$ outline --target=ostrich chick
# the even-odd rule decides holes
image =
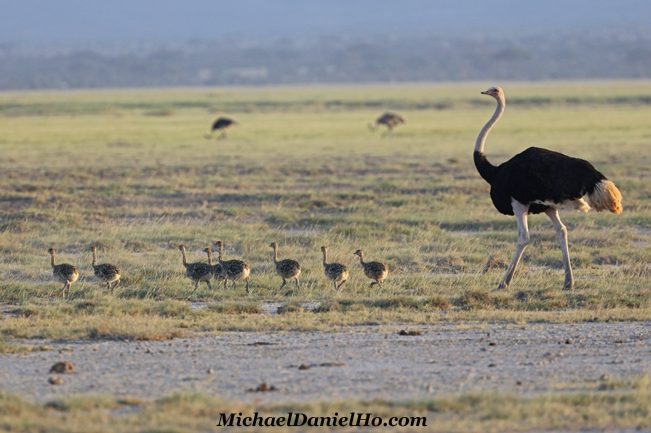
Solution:
[[[226,287],[228,279],[233,281],[233,288],[235,288],[237,281],[242,279],[246,280],[246,291],[248,295],[250,292],[249,288],[250,280],[250,269],[248,264],[244,261],[235,259],[227,261],[223,261],[223,242],[218,240],[215,244],[219,250],[219,260],[222,270],[222,276],[224,279],[224,289]]]
[[[371,262],[365,262],[363,252],[360,248],[353,254],[360,257],[360,262],[363,269],[365,275],[369,278],[375,281],[370,284],[370,287],[373,287],[377,283],[381,289],[384,280],[388,275],[388,270],[384,263],[379,262],[375,261]]]
[[[75,266],[68,264],[63,264],[55,265],[55,252],[54,248],[50,248],[48,251],[51,256],[51,264],[53,271],[53,275],[59,282],[64,284],[61,294],[63,298],[69,295],[71,284],[77,280],[79,276],[78,270]]]
[[[274,254],[273,258],[276,269],[277,274],[283,279],[283,282],[279,289],[280,290],[285,286],[288,279],[294,279],[298,290],[300,290],[299,281],[299,276],[301,272],[300,264],[297,261],[289,259],[279,260],[277,258],[277,245],[275,241],[269,245],[274,250]]]
[[[121,271],[117,266],[110,264],[97,264],[96,251],[96,247],[92,245],[91,249],[93,253],[93,257],[92,266],[94,270],[94,275],[103,282],[106,283],[108,289],[113,293],[113,289],[120,283]],[[115,285],[111,286],[114,281]]]
[[[336,291],[347,281],[348,275],[348,270],[346,266],[342,264],[338,263],[327,263],[327,247],[322,245],[321,250],[323,254],[323,260],[324,272],[327,279],[333,281],[334,287]]]
[[[212,250],[209,248],[204,248],[204,250],[203,251],[207,253],[208,259],[208,263],[211,267],[212,268],[213,278],[216,280],[224,280],[224,277],[222,275],[222,267],[219,263],[215,264],[213,264],[212,259]]]
[[[210,282],[210,280],[213,276],[213,272],[212,268],[209,264],[201,262],[188,263],[187,261],[185,247],[184,245],[180,245],[179,249],[182,253],[183,260],[183,264],[186,269],[186,277],[192,280],[195,284],[193,292],[193,296],[196,291],[198,287],[199,282],[203,281],[208,285],[209,289],[212,289]]]

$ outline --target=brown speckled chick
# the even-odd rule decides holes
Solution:
[[[51,265],[53,269],[53,275],[59,282],[64,284],[63,288],[61,293],[63,297],[69,295],[71,284],[77,280],[79,276],[79,274],[76,267],[72,265],[68,264],[63,264],[55,265],[55,252],[54,248],[50,248],[48,251],[51,256]]]
[[[209,289],[212,289],[210,282],[210,279],[213,278],[213,271],[211,266],[207,263],[201,262],[187,263],[186,253],[184,245],[180,245],[178,249],[182,252],[183,260],[183,264],[186,269],[186,277],[192,280],[195,284],[194,288],[193,293],[197,290],[199,282],[204,282],[208,285]]]
[[[375,281],[370,284],[370,288],[377,283],[381,289],[383,280],[388,276],[388,272],[387,267],[383,263],[375,261],[371,262],[365,262],[362,250],[358,249],[354,254],[360,257],[360,262],[364,271],[365,275],[369,278]]]
[[[107,287],[112,293],[115,286],[116,286],[120,283],[121,271],[117,266],[110,264],[97,264],[96,251],[96,247],[92,245],[91,249],[93,253],[93,259],[92,266],[94,270],[94,275],[103,282],[106,283]],[[114,281],[115,285],[111,286]]]
[[[237,259],[226,261],[223,260],[223,242],[218,240],[215,244],[219,250],[219,262],[222,268],[222,275],[225,279],[224,284],[225,289],[228,280],[233,280],[233,288],[235,288],[237,281],[242,279],[246,280],[246,292],[249,293],[250,271],[249,265],[245,262]]]
[[[301,272],[300,264],[296,261],[291,259],[277,260],[277,245],[275,241],[269,245],[274,250],[274,254],[273,258],[276,269],[277,274],[283,279],[283,283],[279,289],[282,289],[286,284],[286,280],[294,279],[297,287],[300,291],[299,280],[299,276]]]
[[[321,250],[323,254],[323,260],[324,272],[327,279],[333,281],[334,287],[336,291],[347,281],[348,275],[348,270],[346,266],[342,264],[338,263],[327,263],[327,247],[322,245]]]

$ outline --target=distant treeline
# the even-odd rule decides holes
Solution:
[[[360,38],[323,37],[308,41],[292,40],[256,41],[248,40],[194,41],[146,49],[105,50],[92,48],[74,49],[64,47],[51,51],[28,51],[17,45],[0,45],[0,90],[129,87],[298,84],[482,80],[621,79],[651,78],[651,38],[582,35],[544,35],[519,39],[446,39],[431,37],[396,39],[388,37]]]

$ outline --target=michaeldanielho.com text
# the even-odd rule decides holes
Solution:
[[[352,412],[346,416],[341,416],[336,412],[331,416],[311,417],[303,413],[294,413],[290,412],[285,416],[270,416],[262,417],[256,412],[251,416],[243,417],[242,413],[234,414],[221,413],[217,426],[222,427],[249,427],[253,426],[266,427],[286,426],[291,427],[299,427],[303,426],[318,427],[370,427],[389,426],[394,427],[399,426],[403,427],[408,426],[416,427],[421,426],[427,426],[427,421],[426,417],[391,417],[387,419],[375,416],[371,413],[358,413]]]

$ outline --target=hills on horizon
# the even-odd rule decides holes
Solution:
[[[651,2],[632,0],[625,2],[602,0],[551,0],[543,2],[495,1],[406,0],[306,1],[296,0],[244,0],[237,2],[190,0],[181,3],[170,0],[91,2],[79,0],[26,0],[4,4],[0,22],[0,90],[180,86],[247,85],[429,81],[451,81],[488,79],[515,80],[651,78]]]

